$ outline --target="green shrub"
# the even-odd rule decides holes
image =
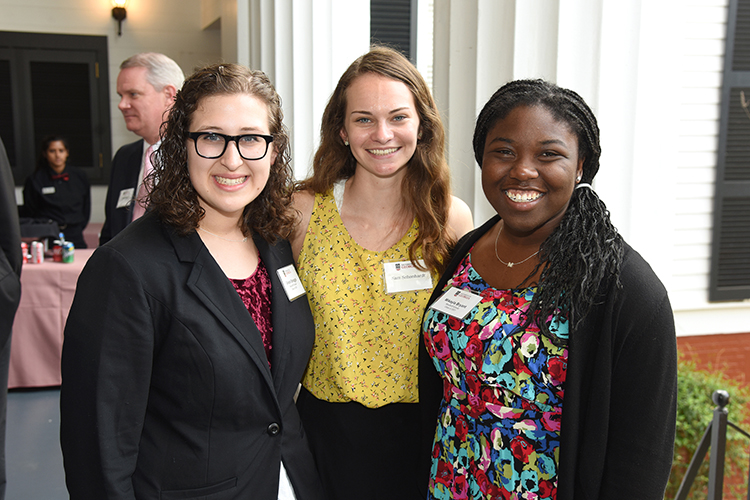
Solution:
[[[676,495],[691,459],[708,425],[713,417],[714,404],[710,398],[715,390],[725,390],[730,394],[728,420],[750,433],[750,388],[725,376],[721,371],[710,366],[706,369],[698,369],[696,363],[690,353],[680,353],[678,365],[678,399],[676,439],[672,470],[665,498],[673,499]],[[724,476],[724,498],[730,499],[745,498],[748,478],[748,451],[750,447],[750,440],[732,428],[728,426]],[[707,493],[710,453],[710,448],[688,495],[691,500],[707,499]]]

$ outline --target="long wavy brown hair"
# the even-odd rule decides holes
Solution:
[[[267,105],[270,134],[274,137],[271,145],[278,155],[270,168],[269,180],[259,196],[245,207],[240,223],[243,234],[257,233],[269,242],[288,237],[295,223],[295,216],[290,207],[293,188],[293,173],[290,166],[289,137],[283,122],[281,99],[265,73],[234,64],[216,64],[198,70],[186,80],[182,88],[177,94],[164,128],[162,143],[153,158],[153,188],[148,201],[164,222],[174,226],[181,235],[196,230],[205,213],[199,202],[198,195],[190,180],[187,166],[188,150],[188,136],[192,116],[204,98],[217,95],[247,94],[256,97]]]
[[[320,145],[314,157],[312,176],[298,184],[297,189],[326,194],[336,181],[352,177],[356,168],[356,160],[339,135],[344,126],[347,103],[346,91],[356,78],[365,74],[372,73],[403,82],[412,93],[420,120],[420,135],[415,153],[409,162],[402,185],[402,194],[406,205],[415,215],[419,228],[417,237],[408,250],[410,259],[417,266],[417,251],[422,247],[422,255],[427,268],[439,273],[447,259],[450,248],[455,242],[446,229],[451,199],[450,173],[445,156],[445,132],[435,102],[425,81],[414,65],[399,52],[388,47],[374,46],[370,51],[354,61],[341,77],[325,109],[322,120]]]

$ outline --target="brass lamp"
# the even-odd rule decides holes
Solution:
[[[112,16],[118,23],[118,36],[121,36],[121,29],[122,21],[126,18],[127,14],[126,7],[128,0],[112,0],[112,6],[113,4],[112,12]]]

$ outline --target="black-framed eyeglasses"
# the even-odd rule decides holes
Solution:
[[[273,136],[269,135],[255,134],[247,134],[235,136],[231,136],[214,132],[189,132],[188,137],[194,141],[196,153],[203,158],[214,159],[221,157],[225,153],[228,143],[234,141],[242,158],[246,160],[258,160],[264,158],[267,153],[269,145],[273,140]]]

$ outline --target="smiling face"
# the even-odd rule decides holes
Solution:
[[[482,185],[487,199],[504,221],[504,230],[519,236],[533,236],[543,241],[560,222],[566,210],[578,177],[582,173],[583,159],[578,157],[578,140],[566,123],[559,121],[543,106],[520,106],[515,108],[491,128],[486,138],[482,166]]]
[[[51,141],[45,152],[45,156],[51,168],[58,174],[64,170],[69,153],[67,149],[62,141]]]
[[[121,70],[117,79],[117,92],[120,97],[118,107],[122,113],[128,130],[140,136],[150,144],[157,142],[159,138],[159,130],[162,123],[166,118],[166,112],[173,103],[175,88],[169,85],[158,92],[147,80],[147,67],[129,67]]]
[[[342,140],[348,141],[352,153],[357,162],[357,168],[379,177],[391,177],[402,173],[403,169],[415,153],[417,144],[420,121],[412,93],[403,82],[372,73],[368,73],[355,78],[346,91],[346,108],[344,125],[340,133]]]
[[[271,166],[275,160],[276,153],[272,142],[264,158],[257,160],[245,160],[240,156],[235,141],[229,142],[223,155],[215,159],[207,159],[198,155],[192,139],[187,139],[188,159],[188,170],[191,182],[198,195],[201,206],[206,212],[205,218],[224,216],[239,220],[245,207],[253,201],[263,190],[268,180]],[[269,135],[268,108],[264,102],[249,94],[235,94],[231,95],[216,95],[204,98],[199,103],[190,120],[190,132],[215,132],[232,136],[247,134],[260,134]]]

